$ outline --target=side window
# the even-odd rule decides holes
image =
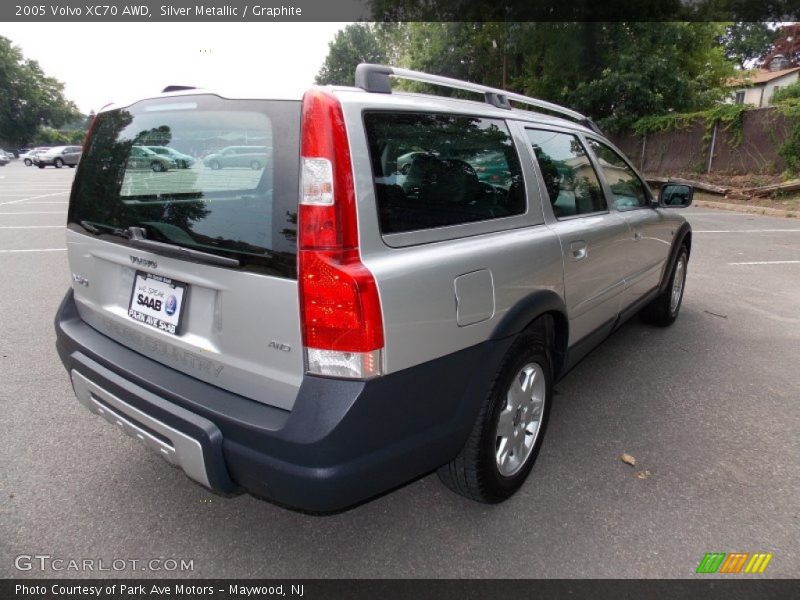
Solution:
[[[577,136],[570,134],[545,130],[525,129],[536,156],[555,215],[558,218],[608,211],[606,201],[596,173],[583,146]]]
[[[612,201],[618,210],[624,210],[650,206],[649,196],[642,181],[618,153],[608,146],[596,140],[588,139],[589,144],[597,157],[599,165],[612,192]]]
[[[364,119],[376,193],[381,233],[386,234],[422,230],[507,217],[525,213],[526,205],[520,163],[507,126],[504,120],[445,114],[369,112],[364,114]]]

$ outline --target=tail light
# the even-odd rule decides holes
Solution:
[[[302,107],[301,192],[298,222],[300,304],[304,345],[308,372],[327,376],[364,379],[380,375],[384,340],[380,300],[374,277],[361,261],[359,252],[355,194],[350,153],[341,105],[335,97],[324,90],[313,89],[305,94]]]

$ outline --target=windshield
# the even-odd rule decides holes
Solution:
[[[182,247],[235,259],[241,268],[284,277],[296,278],[296,224],[298,185],[300,103],[296,101],[255,101],[227,100],[209,94],[143,101],[126,108],[100,113],[94,125],[93,134],[85,148],[72,193],[68,223],[74,230],[134,245],[143,239]],[[221,153],[235,144],[237,153]]]

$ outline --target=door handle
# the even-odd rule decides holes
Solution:
[[[643,235],[639,232],[637,231],[635,232],[634,233],[634,237],[635,241],[637,241],[641,240],[642,236]]]
[[[587,243],[582,240],[581,240],[570,243],[570,253],[572,261],[578,261],[587,257],[588,251]]]

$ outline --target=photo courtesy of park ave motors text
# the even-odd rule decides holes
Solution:
[[[0,443],[0,574],[16,586],[80,579],[112,598],[102,579],[229,579],[219,587],[159,591],[176,597],[322,594],[322,588],[293,589],[307,579],[551,579],[684,580],[717,593],[796,582],[800,569],[800,22],[781,15],[676,18],[455,21],[439,6],[371,0],[366,19],[344,6],[335,23],[303,2],[286,14],[196,12],[175,2],[166,17],[147,2],[151,16],[62,17],[27,6],[0,23]],[[10,598],[86,595],[68,582],[61,591],[8,587]],[[235,588],[251,577],[283,588]]]

